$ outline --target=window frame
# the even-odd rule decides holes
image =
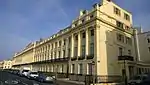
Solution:
[[[118,8],[114,6],[114,13],[119,16],[121,16],[121,10]]]

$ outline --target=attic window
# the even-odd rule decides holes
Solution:
[[[83,10],[83,14],[86,14],[86,10]]]
[[[82,22],[83,23],[86,21],[83,19]]]
[[[119,16],[121,15],[121,11],[116,7],[114,7],[114,13]]]
[[[92,15],[90,15],[90,19],[91,19],[95,16]]]

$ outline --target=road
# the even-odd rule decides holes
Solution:
[[[7,72],[1,71],[0,72],[0,85],[53,85],[55,84],[45,83],[41,83],[34,80],[30,80],[26,78],[17,76],[18,75],[11,74]]]
[[[83,84],[79,84],[68,81],[62,80],[58,80],[57,79],[56,84],[46,83],[41,83],[34,80],[30,80],[24,77],[22,77],[12,74],[8,72],[2,71],[0,69],[0,85],[85,85]]]

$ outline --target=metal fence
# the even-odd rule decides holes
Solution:
[[[83,82],[85,82],[86,85],[89,85],[93,83],[98,83],[96,84],[101,83],[119,83],[123,81],[124,80],[122,76],[116,75],[108,75],[110,76],[104,75],[89,75],[75,74],[60,73],[55,74],[57,73],[53,72],[55,73],[51,72],[53,73],[49,72],[44,74],[52,76],[54,75],[55,77],[57,74],[57,78],[69,78],[69,80]]]
[[[105,76],[97,75],[98,76],[90,75],[84,75],[74,74],[70,74],[69,77],[70,80],[83,82],[88,83],[94,83],[92,82],[97,83],[118,83],[123,81],[123,77],[121,76],[116,75],[108,76],[103,75]]]

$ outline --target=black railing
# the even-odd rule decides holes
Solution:
[[[119,83],[123,82],[123,77],[119,75],[94,75],[96,76],[92,75],[88,75],[84,74],[86,75],[82,74],[74,74],[60,73],[57,72],[57,78],[69,78],[69,80],[75,81],[84,82],[87,84],[85,85],[89,85],[93,83],[99,84],[100,83]],[[56,74],[56,72],[41,72],[43,73],[50,76],[55,76]]]
[[[75,56],[71,58],[72,61],[77,60],[77,56]]]
[[[53,62],[68,62],[70,58],[68,57],[64,57],[66,58],[59,58],[47,60],[39,61],[32,62],[31,64],[40,64]]]
[[[81,55],[83,56],[79,56],[78,59],[78,60],[82,60],[85,59],[85,55]]]
[[[94,58],[94,54],[90,54],[92,55],[87,55],[87,59],[93,59]]]
[[[97,75],[99,76],[89,75],[84,75],[74,74],[70,74],[69,77],[70,80],[83,82],[94,83],[92,82],[97,83],[118,83],[123,81],[123,78],[121,76],[115,75],[109,76],[105,76]]]

